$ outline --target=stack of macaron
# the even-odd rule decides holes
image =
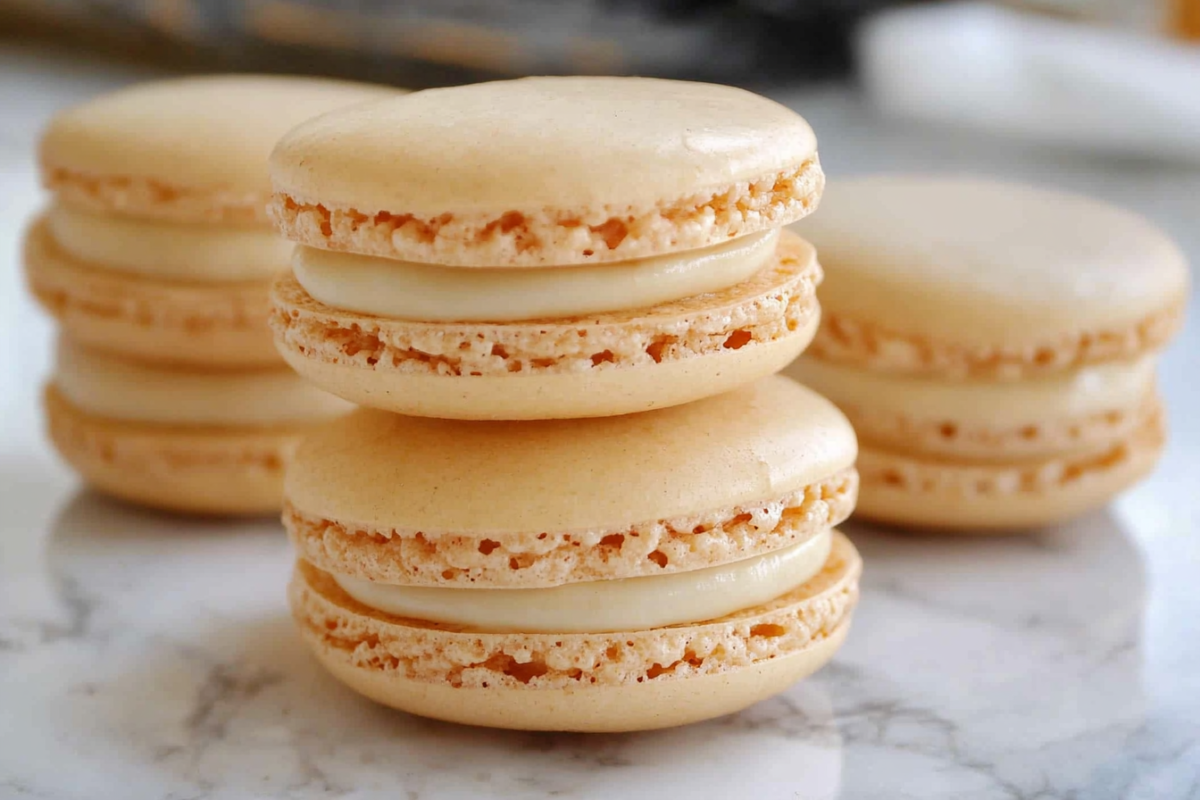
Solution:
[[[291,245],[277,237],[265,216],[270,187],[265,163],[275,140],[295,124],[330,109],[395,93],[380,87],[334,81],[230,75],[146,83],[108,94],[56,115],[43,135],[39,154],[44,181],[54,199],[27,232],[24,257],[28,283],[35,296],[62,326],[57,366],[45,396],[51,438],[63,457],[96,488],[127,500],[178,511],[239,514],[268,513],[280,507],[283,468],[304,429],[352,407],[298,379],[277,356],[267,327],[269,282],[289,261]]]
[[[821,288],[825,319],[811,349],[786,372],[834,400],[851,419],[862,441],[860,515],[888,523],[973,530],[1021,528],[1056,522],[1098,506],[1149,472],[1164,442],[1164,412],[1155,386],[1156,356],[1180,326],[1190,283],[1184,257],[1167,236],[1139,216],[1080,196],[979,179],[892,176],[843,181],[828,193],[819,216],[796,227],[818,247],[829,276]]]
[[[835,526],[853,510],[857,489],[855,433],[833,404],[776,372],[805,348],[817,327],[819,269],[812,246],[781,227],[813,211],[823,187],[813,134],[803,119],[771,101],[728,87],[644,79],[535,78],[423,92],[322,115],[287,134],[271,154],[272,218],[297,247],[292,270],[273,285],[271,325],[284,358],[319,387],[366,406],[310,434],[287,471],[284,520],[299,556],[290,590],[292,610],[304,638],[331,674],[376,701],[437,719],[519,729],[621,731],[671,726],[735,711],[781,690],[828,660],[847,634],[862,562]]]

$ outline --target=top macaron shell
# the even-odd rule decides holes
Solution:
[[[47,185],[69,202],[109,212],[183,221],[264,221],[270,185],[265,163],[278,138],[300,122],[336,108],[398,93],[397,89],[335,80],[253,75],[229,75],[185,78],[144,83],[104,95],[54,116],[41,141],[39,158]]]
[[[1121,333],[1152,320],[1157,315],[1178,313],[1187,298],[1189,278],[1184,256],[1166,235],[1136,214],[1076,195],[982,179],[889,176],[840,181],[826,192],[821,213],[794,227],[816,246],[828,274],[819,294],[829,322],[841,320],[867,324],[882,332],[966,348],[1024,350],[1053,346],[1067,338]]]
[[[478,423],[407,417],[364,409],[326,426],[305,443],[287,477],[286,495],[304,513],[363,525],[470,534],[617,529],[627,525],[772,499],[852,467],[858,451],[854,433],[844,416],[827,400],[787,378],[772,376],[735,391],[682,406],[638,414],[584,421]]]
[[[823,184],[813,131],[802,118],[774,101],[731,87],[650,78],[533,78],[425,91],[319,117],[298,127],[281,140],[270,158],[276,196],[272,214],[290,238],[319,247],[459,266],[527,266],[620,260],[708,245],[794,221],[813,209]],[[335,217],[305,223],[294,218],[312,210]],[[362,228],[387,226],[377,237],[363,235]],[[506,246],[488,246],[492,239],[505,239]]]

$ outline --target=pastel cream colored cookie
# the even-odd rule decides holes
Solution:
[[[1036,527],[1063,521],[1104,504],[1149,473],[1159,457],[1165,437],[1162,411],[1160,407],[1136,429],[1099,450],[1072,453],[1036,460],[993,464],[943,460],[877,449],[864,444],[857,460],[862,486],[856,513],[863,518],[910,526],[952,528],[964,533]]]
[[[254,515],[275,513],[280,508],[284,470],[308,426],[299,424],[279,426],[206,426],[170,425],[114,420],[89,414],[66,400],[52,385],[44,394],[49,437],[60,454],[94,489],[137,504],[177,512],[228,515]]]
[[[27,282],[32,293],[72,339],[92,347],[158,363],[214,367],[276,366],[280,361],[267,326],[268,290],[266,281],[212,282],[187,282],[154,279],[138,275],[97,268],[74,259],[57,247],[42,221],[35,223],[26,234],[24,260]]]
[[[820,294],[826,320],[810,352],[819,358],[878,370],[930,375],[1014,379],[1118,359],[1131,359],[1162,346],[1179,328],[1190,282],[1183,254],[1166,235],[1140,216],[1084,197],[980,179],[891,176],[842,181],[828,192],[820,214],[795,228],[814,243],[830,273]]]
[[[802,118],[777,103],[733,87],[639,78],[541,77],[424,91],[322,116],[297,127],[279,142],[270,159],[275,193],[269,213],[287,237],[313,247],[419,262],[480,267],[564,265],[626,260],[709,246],[793,222],[814,210],[824,185],[812,130]]]
[[[778,692],[825,664],[844,640],[857,597],[861,562],[849,541],[835,533],[832,552],[820,573],[799,587],[767,603],[713,620],[645,630],[597,634],[490,633],[392,616],[360,604],[343,591],[331,575],[301,560],[290,587],[290,605],[304,638],[324,666],[338,679],[374,700],[416,714],[460,723],[532,730],[631,731],[680,725],[737,711]]]
[[[1160,410],[1155,387],[1156,356],[1148,355],[1129,361],[1107,362],[1020,381],[1000,381],[926,378],[880,372],[824,361],[805,355],[785,369],[784,373],[826,396],[847,414],[863,442],[889,450],[921,453],[945,458],[999,462],[1053,456],[1068,452],[1101,448],[1129,435]]]
[[[292,610],[306,639],[332,675],[375,700],[415,713],[474,724],[550,730],[632,730],[678,724],[734,711],[782,689],[827,661],[846,633],[861,567],[852,546],[830,527],[854,507],[856,441],[847,420],[828,401],[787,378],[771,376],[730,392],[672,408],[592,420],[470,422],[414,417],[363,408],[315,430],[297,452],[286,477],[284,521],[300,553],[291,593]]]
[[[386,318],[339,310],[314,301],[291,275],[280,277],[273,287],[271,324],[280,353],[297,371],[326,390],[360,404],[406,414],[468,419],[535,419],[623,414],[683,403],[731,389],[781,369],[806,347],[820,318],[815,291],[822,274],[811,247],[797,236],[783,235],[771,265],[736,286],[646,308],[571,318],[505,323],[438,323]]]
[[[73,206],[134,216],[194,222],[264,222],[270,186],[265,165],[274,143],[291,128],[309,118],[340,107],[397,94],[398,90],[372,85],[311,78],[252,75],[227,75],[183,78],[142,83],[106,94],[55,115],[43,135],[38,154],[45,184],[61,200]]]

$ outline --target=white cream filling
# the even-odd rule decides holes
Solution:
[[[316,421],[352,410],[353,405],[316,388],[287,368],[243,372],[195,371],[154,367],[113,357],[60,340],[53,383],[59,392],[75,406],[88,413],[112,419],[164,424],[232,426],[254,426]]]
[[[50,234],[60,249],[76,259],[94,266],[166,280],[213,282],[265,280],[287,267],[292,245],[267,227],[202,225],[143,220],[112,215],[101,215],[57,204],[49,208],[45,218]]]
[[[694,571],[617,580],[585,582],[540,589],[459,589],[389,585],[334,574],[335,581],[354,599],[369,607],[402,617],[460,625],[483,631],[510,631],[534,633],[591,633],[640,630],[713,619],[762,604],[784,594],[815,576],[826,562],[832,545],[832,533],[827,530],[795,546],[732,563]]]
[[[859,412],[938,422],[947,421],[996,427],[1018,427],[1045,421],[1075,419],[1135,407],[1154,385],[1156,356],[1150,355],[1133,360],[1101,364],[1072,370],[1060,375],[1017,381],[938,380],[880,373],[801,357],[783,372],[820,393],[839,406],[857,408]]]
[[[536,268],[466,268],[422,264],[297,246],[291,263],[298,283],[317,301],[339,309],[399,319],[434,321],[474,321],[497,322],[566,317],[644,307],[727,288],[750,278],[768,263],[775,251],[779,230],[739,238],[713,247],[624,262],[595,265]]]

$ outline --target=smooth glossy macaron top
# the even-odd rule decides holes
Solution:
[[[285,493],[290,503],[308,515],[362,525],[469,534],[587,531],[710,511],[775,498],[826,478],[852,466],[858,453],[854,433],[842,414],[827,400],[786,378],[772,376],[730,393],[673,408],[594,420],[473,423],[401,416],[363,409],[326,426],[306,441],[288,474]]]
[[[891,337],[934,346],[950,343],[965,350],[1031,350],[1077,345],[1080,358],[1133,355],[1154,342],[1133,341],[1129,352],[1114,352],[1105,340],[1141,328],[1146,338],[1163,337],[1174,330],[1186,299],[1189,279],[1184,256],[1166,235],[1140,216],[1095,200],[1070,194],[975,178],[886,176],[840,181],[826,192],[820,213],[794,229],[814,243],[828,274],[819,296],[826,313],[825,338],[846,324],[875,332],[880,343]]]
[[[822,184],[813,131],[800,116],[771,100],[733,87],[642,78],[542,77],[433,90],[328,114],[299,126],[280,141],[270,160],[276,194],[273,215],[290,237],[315,246],[429,262],[467,266],[521,266],[612,261],[705,246],[797,220],[814,207]],[[385,241],[356,235],[361,228],[392,223]],[[318,206],[332,218],[306,226],[295,221]],[[497,237],[511,239],[508,249],[491,246]],[[438,246],[442,239],[454,239],[454,247]]]
[[[48,187],[72,203],[107,211],[159,218],[205,221],[264,221],[270,186],[265,163],[275,142],[298,123],[335,108],[396,94],[398,89],[325,79],[251,75],[229,75],[184,78],[137,84],[61,112],[52,119],[41,140],[39,158]]]

